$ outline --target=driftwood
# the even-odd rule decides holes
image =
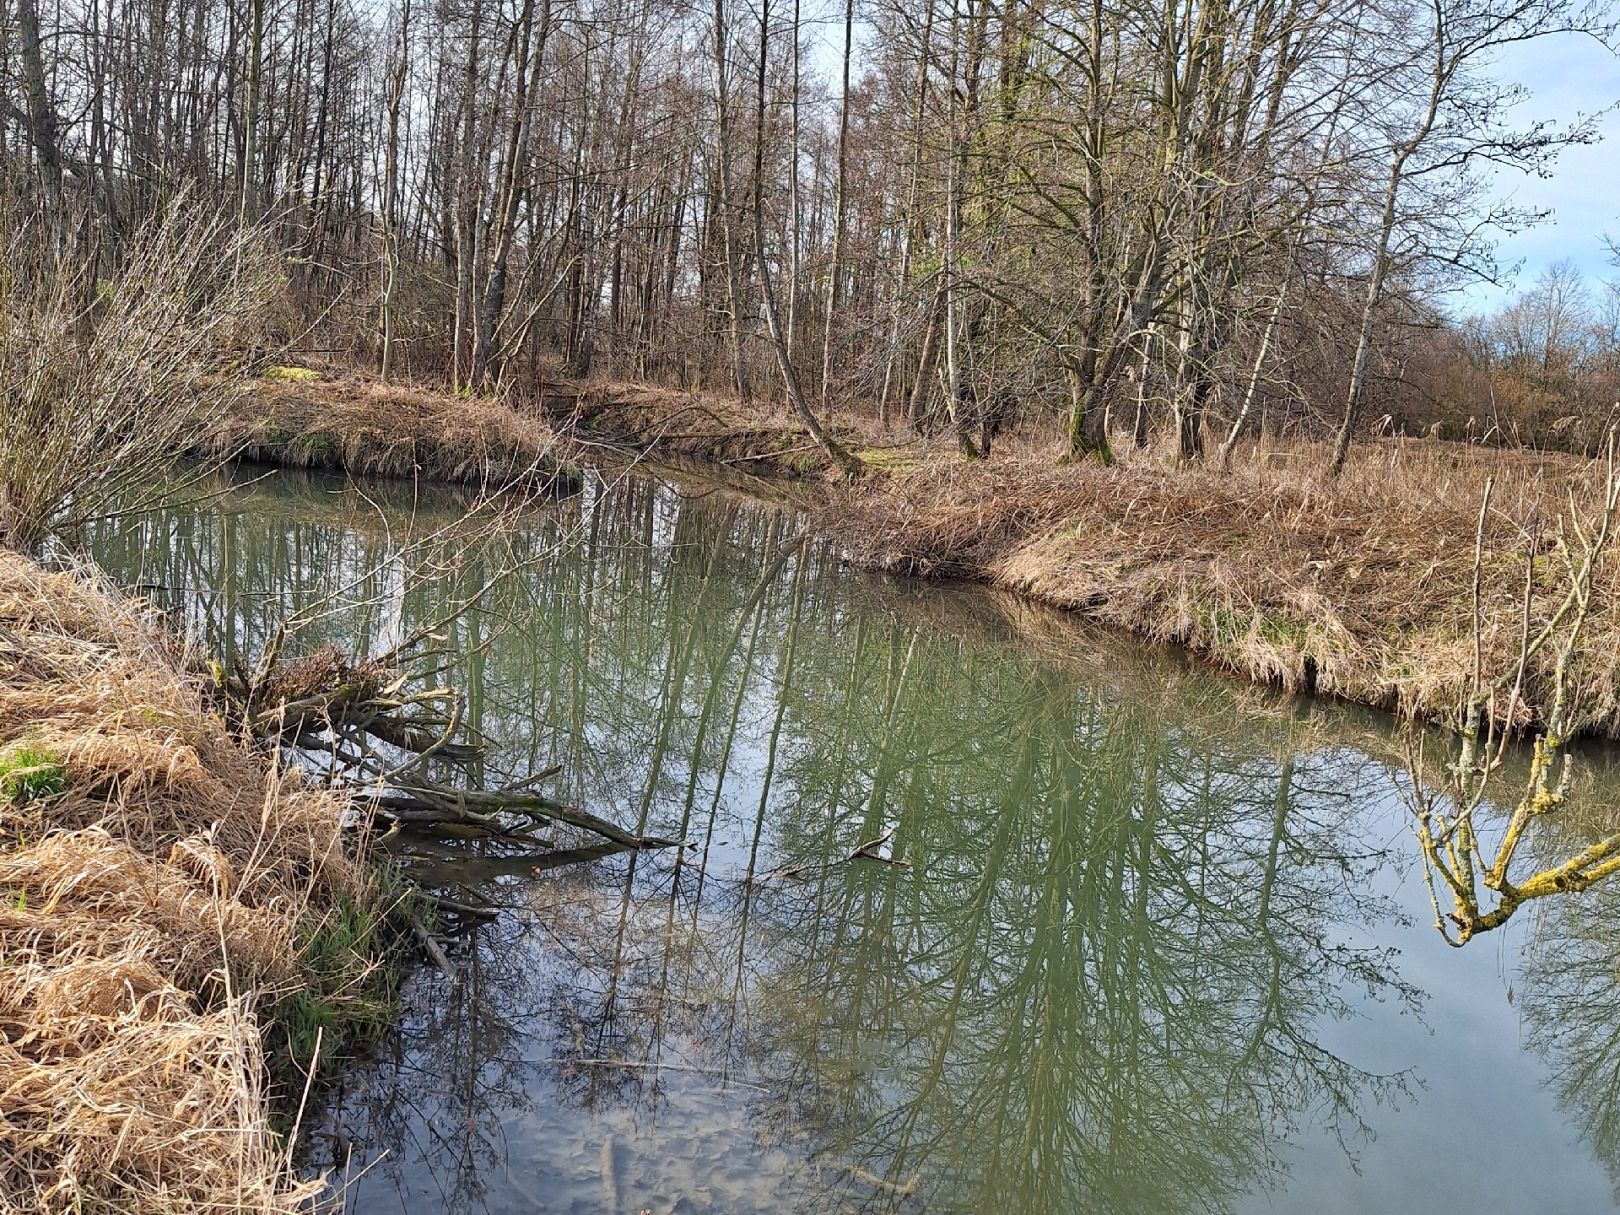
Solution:
[[[457,689],[433,683],[443,654],[415,652],[416,672],[404,666],[407,644],[378,659],[351,660],[329,645],[293,662],[279,658],[285,635],[277,633],[256,666],[213,664],[208,671],[217,706],[237,729],[262,748],[287,753],[330,786],[348,791],[361,811],[348,826],[369,832],[419,873],[432,864],[431,840],[472,840],[490,845],[479,861],[528,874],[630,849],[671,847],[678,842],[627,830],[600,816],[543,795],[536,788],[561,770],[555,766],[496,789],[472,787],[471,772],[489,748],[465,726],[465,699]],[[499,910],[414,884],[407,927],[428,959],[456,985],[461,975],[434,931],[447,938],[475,923],[495,918]],[[535,834],[553,823],[589,831],[597,840],[587,847],[558,848]],[[420,912],[433,914],[433,932]]]
[[[878,837],[862,843],[841,859],[822,863],[804,862],[783,867],[761,875],[758,881],[784,880],[802,877],[807,871],[826,872],[838,866],[862,859],[870,860],[900,868],[911,868],[910,862],[883,854],[878,850],[893,840],[894,832],[891,828]]]
[[[394,665],[402,658],[397,651],[380,660],[350,660],[328,645],[299,660],[281,662],[279,634],[251,672],[242,664],[211,669],[216,694],[228,719],[261,746],[293,751],[329,784],[353,791],[358,804],[373,811],[363,825],[383,823],[392,837],[402,828],[421,835],[512,840],[533,846],[533,831],[542,823],[561,823],[588,831],[624,849],[673,847],[678,841],[629,831],[604,818],[538,793],[534,787],[561,771],[553,767],[497,789],[463,788],[444,779],[444,773],[465,772],[487,754],[486,740],[466,737],[463,696],[456,689],[440,686],[412,687],[425,681]]]
[[[460,984],[460,975],[440,945],[428,931],[419,917],[412,915],[410,922],[413,933],[427,955],[455,986]]]
[[[442,915],[447,913],[480,921],[495,920],[498,916],[498,909],[495,905],[480,903],[472,903],[440,893],[418,890],[415,894],[416,898],[430,906],[434,911]]]
[[[506,836],[524,834],[523,828],[513,828],[512,818],[559,822],[587,829],[617,844],[632,848],[662,848],[676,846],[677,840],[635,834],[587,811],[524,790],[468,791],[420,783],[412,785],[398,785],[369,796],[380,817],[412,827],[447,825],[465,826]]]

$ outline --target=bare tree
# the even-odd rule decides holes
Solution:
[[[1377,144],[1385,160],[1345,404],[1327,468],[1331,476],[1341,472],[1362,411],[1375,321],[1386,294],[1397,233],[1410,234],[1415,245],[1404,261],[1428,258],[1462,266],[1480,253],[1473,245],[1475,229],[1457,192],[1471,188],[1470,175],[1479,162],[1532,169],[1541,167],[1564,146],[1593,138],[1589,121],[1561,129],[1543,123],[1521,128],[1510,125],[1510,111],[1519,94],[1485,73],[1492,59],[1504,48],[1557,34],[1581,33],[1606,38],[1614,26],[1606,7],[1563,0],[1531,0],[1503,7],[1488,0],[1430,0],[1395,12],[1395,24],[1379,42],[1397,53],[1380,76],[1386,87],[1372,94],[1379,115],[1368,120],[1379,133]],[[1486,218],[1497,223],[1513,222],[1512,213],[1495,213]],[[1399,36],[1409,28],[1412,42],[1403,48]]]
[[[805,398],[780,319],[765,238],[764,219],[764,153],[766,141],[766,86],[769,57],[769,0],[761,0],[756,78],[756,109],[753,174],[753,220],[758,281],[770,340],[775,350],[778,367],[792,407],[814,443],[848,476],[858,476],[866,470],[864,464],[824,430]]]

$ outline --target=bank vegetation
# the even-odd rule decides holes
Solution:
[[[288,1135],[312,1071],[357,1033],[388,1023],[383,942],[392,892],[344,840],[348,801],[276,770],[247,749],[208,706],[160,622],[84,572],[47,572],[25,557],[0,551],[0,1058],[0,1209],[22,1212],[299,1211],[319,1187],[295,1179]]]

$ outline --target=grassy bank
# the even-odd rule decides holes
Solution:
[[[1228,471],[1178,463],[1166,451],[1125,452],[1117,464],[1056,465],[1053,435],[1004,435],[989,459],[966,462],[951,443],[887,440],[868,422],[845,421],[837,433],[866,459],[869,474],[848,485],[837,480],[789,417],[715,398],[620,384],[549,384],[544,407],[525,412],[412,390],[434,403],[432,427],[486,432],[492,412],[507,415],[501,426],[533,428],[531,442],[583,459],[597,446],[802,479],[804,502],[823,532],[841,542],[858,564],[906,574],[981,581],[1195,653],[1251,680],[1432,718],[1453,712],[1474,670],[1474,564],[1480,509],[1488,480],[1493,486],[1480,567],[1481,662],[1487,671],[1511,666],[1520,641],[1525,600],[1525,527],[1542,536],[1531,589],[1531,618],[1544,620],[1563,591],[1565,573],[1553,554],[1560,514],[1590,515],[1600,500],[1602,469],[1578,458],[1423,440],[1386,440],[1357,446],[1341,478],[1323,478],[1324,452],[1311,445],[1261,440],[1240,450]],[[1600,572],[1593,612],[1575,665],[1583,731],[1620,739],[1620,595],[1612,562]],[[316,380],[247,395],[248,425],[286,426],[299,415],[341,427],[354,388]],[[1515,716],[1520,725],[1537,717],[1550,684],[1550,656],[1532,668]],[[366,430],[355,425],[340,440],[364,448]]]
[[[240,458],[286,467],[321,469],[387,478],[416,477],[462,485],[501,486],[519,482],[545,489],[576,488],[579,478],[552,426],[493,402],[424,391],[405,385],[383,384],[352,377],[329,377],[295,368],[279,368],[238,395],[203,445],[202,455]]]
[[[344,804],[276,775],[232,738],[185,674],[158,623],[84,576],[46,571],[26,559],[0,550],[0,1045],[0,1210],[59,1212],[289,1211],[301,1208],[313,1188],[293,1176],[283,1126],[296,1114],[308,1061],[380,1016],[379,923],[387,896],[372,868],[346,854],[340,825]]]
[[[389,478],[419,477],[451,484],[486,486],[536,480],[566,489],[576,482],[575,462],[605,453],[697,460],[745,472],[796,478],[822,474],[825,460],[788,411],[759,403],[745,408],[719,395],[680,393],[645,385],[555,380],[544,385],[541,404],[516,408],[491,399],[460,396],[415,386],[297,368],[279,368],[236,395],[226,415],[204,444],[204,456],[230,456],[285,467],[322,469]]]
[[[1057,468],[1044,455],[1015,450],[976,464],[925,461],[838,491],[823,517],[860,563],[893,571],[981,580],[1157,641],[1178,645],[1253,680],[1425,717],[1443,717],[1465,696],[1475,664],[1473,599],[1476,537],[1487,479],[1493,483],[1480,566],[1481,665],[1487,673],[1512,668],[1523,632],[1526,560],[1521,527],[1538,521],[1542,534],[1529,612],[1539,628],[1565,590],[1565,573],[1552,548],[1560,510],[1596,511],[1601,499],[1601,470],[1575,458],[1421,441],[1391,441],[1357,448],[1344,475],[1334,482],[1321,478],[1319,450],[1282,444],[1249,451],[1228,473],[1177,465],[1148,452],[1109,468],[1093,462]],[[1620,600],[1612,560],[1600,574],[1591,619],[1575,664],[1584,731],[1620,738],[1615,684],[1620,662]],[[1518,724],[1538,716],[1550,684],[1550,655],[1531,669]]]

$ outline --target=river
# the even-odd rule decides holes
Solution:
[[[493,744],[480,778],[493,782],[561,765],[552,793],[686,846],[571,863],[445,848],[432,876],[499,901],[504,913],[450,944],[460,984],[427,967],[406,978],[400,1029],[335,1080],[309,1121],[308,1168],[332,1170],[350,1212],[808,1213],[813,1212],[1245,1212],[1614,1211],[1620,1166],[1620,894],[1607,890],[1552,904],[1459,952],[1436,934],[1401,799],[1403,748],[1388,720],[1343,706],[1284,698],[984,590],[886,579],[850,569],[819,541],[792,548],[793,517],[708,484],[623,474],[505,520],[497,537],[466,538],[458,492],[242,472],[221,498],[98,526],[92,549],[112,575],[169,603],[215,643],[251,656],[279,618],[302,611],[301,643],[378,650],[433,624],[467,689],[469,722]]]

